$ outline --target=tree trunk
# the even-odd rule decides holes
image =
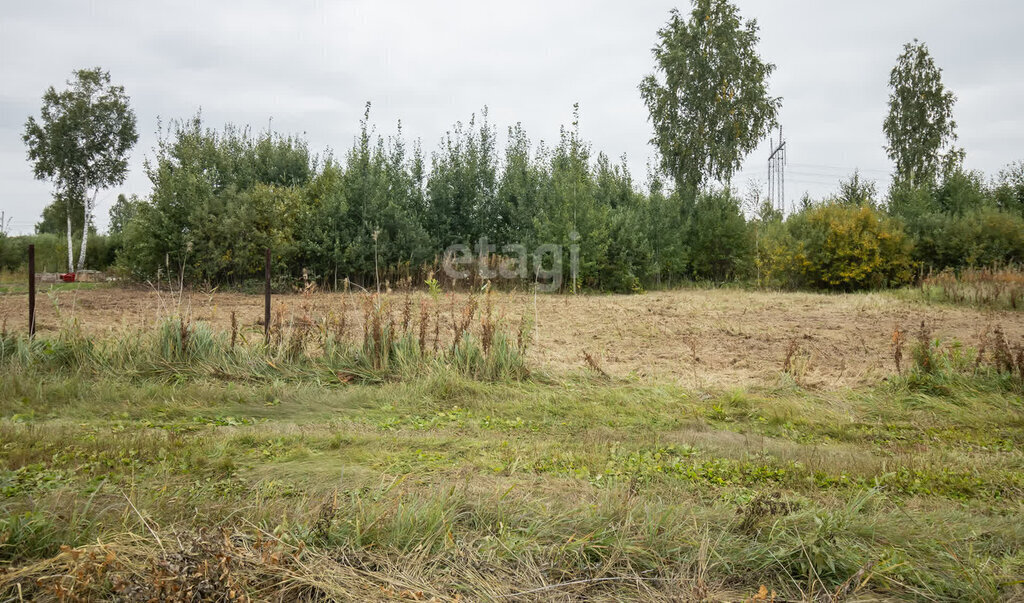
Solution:
[[[66,212],[67,220],[67,242],[68,264],[68,271],[69,273],[74,271],[73,240],[72,239],[72,223],[70,210],[72,205],[68,201],[68,207]]]
[[[83,199],[84,218],[83,219],[83,231],[78,262],[77,273],[83,270],[86,257],[88,233],[92,215],[92,210],[98,190],[93,192],[92,199],[86,198]]]

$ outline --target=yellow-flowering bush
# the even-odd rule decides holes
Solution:
[[[785,286],[840,290],[853,290],[901,285],[910,281],[914,273],[914,264],[911,255],[913,245],[899,221],[868,205],[856,206],[836,204],[822,204],[807,208],[766,232],[759,247],[759,258],[762,274],[769,282]]]

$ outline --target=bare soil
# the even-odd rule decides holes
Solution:
[[[522,293],[493,293],[494,313],[503,316],[508,328],[515,331],[524,315],[532,322],[530,357],[535,366],[553,373],[589,370],[583,354],[589,353],[601,369],[613,376],[675,381],[693,387],[726,387],[776,383],[789,358],[789,371],[802,385],[829,389],[875,382],[895,372],[891,341],[894,327],[905,329],[912,342],[924,320],[936,337],[977,347],[982,332],[1000,325],[1012,344],[1024,342],[1024,313],[926,304],[889,293],[833,295],[714,289],[656,292],[640,295],[534,295]],[[99,335],[134,333],[178,313],[229,331],[232,311],[250,338],[262,331],[263,299],[261,295],[186,292],[181,296],[146,289],[102,288],[90,290],[54,290],[38,294],[37,325],[39,332],[56,331],[64,321],[76,321],[85,331]],[[351,336],[361,335],[364,294],[318,293],[310,295],[274,295],[274,312],[287,324],[297,320],[317,321],[345,313]],[[458,316],[467,295],[443,295],[435,306],[425,293],[412,293],[411,323],[418,322],[420,300],[428,300],[431,321],[442,320],[442,340],[450,330],[452,307]],[[10,331],[25,330],[27,294],[0,294],[0,319]],[[388,296],[396,322],[401,323],[407,294],[393,293]]]

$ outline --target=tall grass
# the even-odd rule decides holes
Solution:
[[[982,384],[994,386],[1006,391],[1024,391],[1024,344],[1010,344],[1001,326],[987,328],[979,335],[977,347],[966,345],[957,340],[945,341],[934,336],[931,326],[925,321],[921,321],[915,332],[911,333],[897,325],[894,329],[892,339],[893,360],[898,374],[889,381],[893,384],[942,394],[954,385],[975,387]],[[910,351],[910,366],[905,372],[901,366],[907,339],[912,335],[913,339]]]
[[[1019,267],[999,268],[966,268],[957,272],[950,269],[925,277],[920,284],[921,293],[926,299],[943,301],[958,304],[1018,310],[1024,308],[1024,271]]]
[[[286,319],[280,310],[271,323],[269,342],[255,336],[249,342],[234,321],[230,332],[215,331],[208,324],[179,315],[166,316],[148,331],[127,331],[99,339],[87,334],[73,321],[65,321],[55,335],[29,337],[5,332],[0,335],[0,361],[9,369],[77,372],[174,379],[208,377],[235,380],[300,379],[326,383],[375,382],[416,378],[440,371],[451,371],[478,380],[521,380],[531,375],[526,362],[526,340],[492,314],[489,293],[485,293],[487,312],[477,317],[478,300],[472,295],[461,308],[454,309],[459,319],[452,322],[451,343],[438,345],[445,319],[439,301],[424,302],[416,325],[411,297],[385,293],[363,295],[364,326],[361,335],[350,330],[345,314],[314,319],[309,311]],[[432,327],[435,339],[433,347],[426,340]],[[396,313],[396,300],[401,302],[401,311]]]

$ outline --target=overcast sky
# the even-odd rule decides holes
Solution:
[[[400,118],[407,138],[419,138],[429,153],[455,120],[465,120],[486,105],[499,132],[520,121],[533,141],[556,141],[560,125],[570,123],[573,102],[581,103],[581,134],[614,159],[625,153],[638,183],[645,180],[646,164],[654,158],[646,112],[636,86],[652,68],[651,47],[672,6],[688,11],[689,4],[647,1],[386,2],[382,1],[264,2],[0,1],[0,207],[12,219],[12,232],[30,233],[51,193],[50,184],[33,180],[21,137],[26,118],[38,111],[42,94],[49,85],[61,87],[74,69],[100,65],[125,87],[139,120],[140,140],[132,155],[130,176],[123,186],[101,193],[96,222],[105,229],[108,209],[119,192],[146,195],[151,187],[142,169],[144,156],[152,156],[157,120],[188,117],[201,107],[206,124],[219,127],[228,121],[265,129],[271,117],[274,131],[304,133],[315,152],[331,146],[339,155],[352,144],[366,100],[373,103],[372,119],[381,134],[391,134]],[[916,37],[927,42],[957,100],[955,115],[968,166],[992,174],[1011,161],[1024,159],[1024,54],[1019,37],[1024,4],[1016,1],[845,2],[740,0],[741,13],[761,25],[761,55],[778,66],[771,83],[772,94],[783,97],[781,120],[788,143],[787,197],[790,204],[806,191],[817,197],[834,190],[839,179],[858,167],[885,190],[891,167],[884,153],[881,125],[886,110],[888,74],[904,43]],[[745,192],[748,180],[765,181],[768,142],[748,158],[733,186]]]

